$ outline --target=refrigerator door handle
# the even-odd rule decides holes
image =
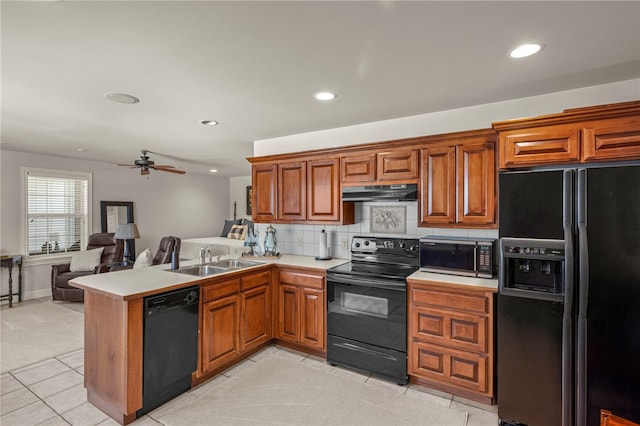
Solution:
[[[580,256],[578,260],[578,282],[579,290],[577,323],[577,346],[576,350],[577,362],[576,411],[576,426],[582,426],[586,425],[587,406],[586,395],[586,339],[588,294],[589,288],[588,263],[587,218],[587,169],[578,169],[577,194],[577,214],[578,244]]]
[[[574,170],[564,170],[563,175],[563,228],[565,253],[564,282],[564,305],[562,325],[562,426],[573,426],[573,359],[572,355],[573,339],[573,311],[574,289],[574,246],[573,242],[574,228]]]

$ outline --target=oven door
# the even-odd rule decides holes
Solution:
[[[346,276],[338,274],[327,274],[327,333],[331,335],[390,349],[406,352],[407,343],[406,332],[406,282],[402,280],[378,280],[374,278]]]

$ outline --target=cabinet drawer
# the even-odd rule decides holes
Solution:
[[[429,288],[411,286],[411,303],[426,306],[438,307],[483,314],[489,313],[489,299],[482,293],[472,294],[474,293],[464,293],[444,292]]]
[[[411,307],[411,336],[415,339],[440,345],[466,350],[485,353],[488,351],[488,317],[431,308]]]
[[[318,275],[314,275],[305,273],[285,270],[281,270],[279,273],[279,282],[282,284],[287,284],[297,286],[301,286],[322,289],[324,289],[324,277]]]
[[[538,165],[574,162],[578,162],[580,158],[580,134],[578,129],[559,126],[551,126],[528,131],[511,131],[500,133],[499,140],[500,152],[499,156],[500,168],[508,168],[514,166]]]
[[[203,288],[203,302],[205,303],[211,300],[214,300],[228,295],[237,294],[240,290],[240,280],[236,279],[215,284],[207,286]]]
[[[409,354],[410,374],[429,380],[436,381],[447,385],[451,385],[481,393],[487,393],[489,389],[489,374],[490,356],[465,352],[447,348],[437,345],[419,342],[414,342],[411,346],[411,353]]]
[[[242,292],[262,285],[268,285],[270,282],[270,274],[269,270],[264,272],[255,274],[244,277],[241,278],[241,286]]]
[[[584,161],[612,160],[628,160],[640,158],[640,118],[633,117],[624,119],[610,120],[592,125],[585,126],[583,130],[584,157]]]
[[[377,154],[377,180],[382,181],[401,179],[417,179],[418,175],[418,150],[410,150],[408,151],[399,151],[385,152]]]
[[[341,179],[342,183],[363,182],[375,182],[375,154],[352,157],[343,157],[341,160]]]

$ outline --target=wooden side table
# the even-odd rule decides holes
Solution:
[[[18,302],[22,302],[22,255],[4,255],[0,257],[0,267],[4,267],[8,268],[9,276],[9,285],[8,294],[0,295],[0,301],[8,299],[10,309],[12,306],[13,296],[16,295],[18,296]],[[18,276],[18,293],[13,293],[13,287],[12,270],[15,264],[18,268],[19,273]]]

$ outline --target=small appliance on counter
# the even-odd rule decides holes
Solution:
[[[433,236],[420,237],[420,267],[422,271],[483,278],[492,278],[497,275],[496,248],[496,239]]]

